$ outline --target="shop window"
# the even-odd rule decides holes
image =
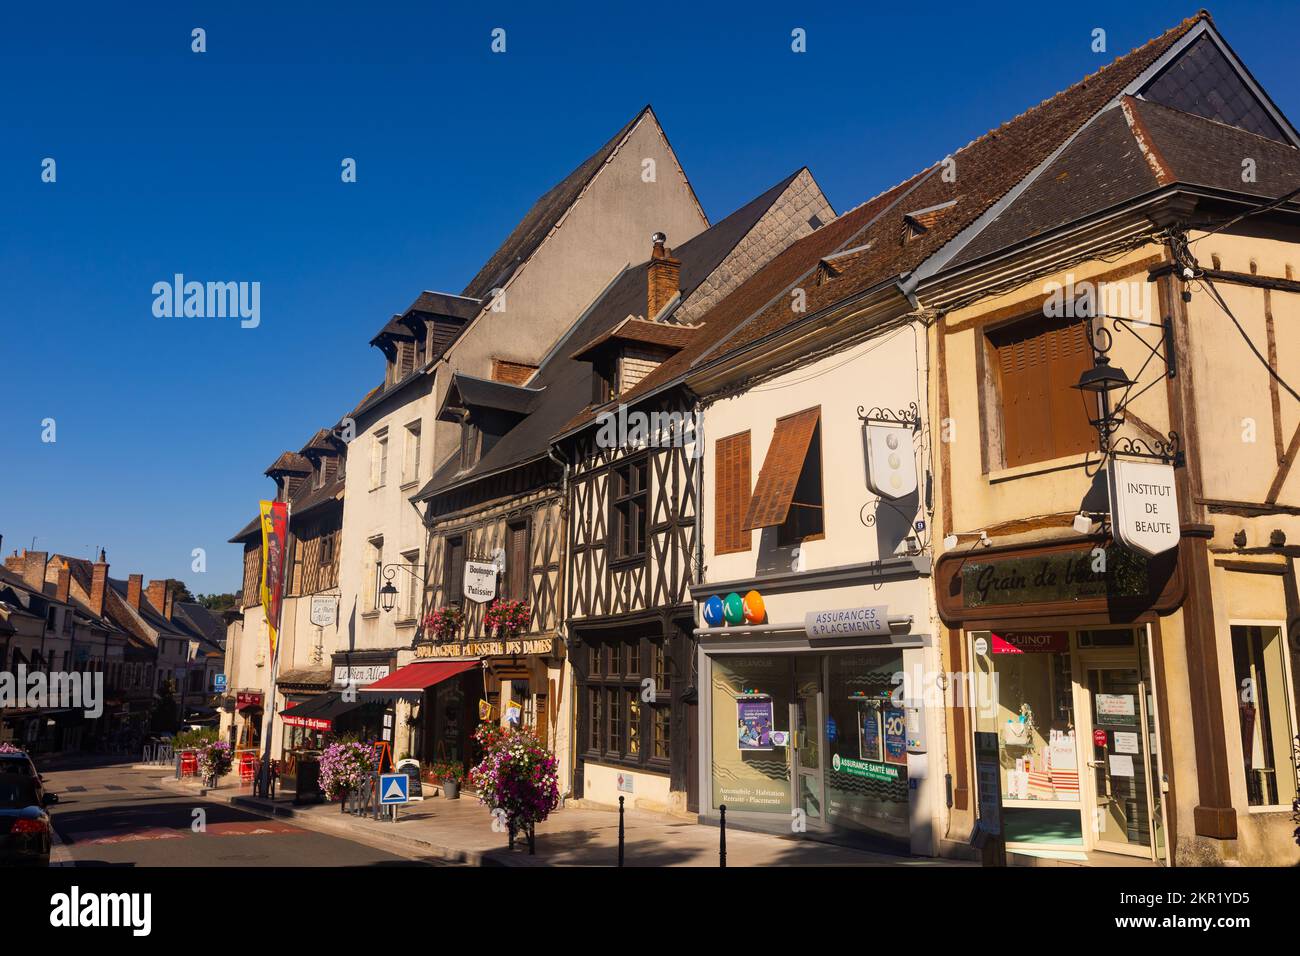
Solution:
[[[614,468],[611,473],[612,489],[611,503],[612,509],[611,522],[613,537],[614,556],[616,560],[634,560],[644,556],[647,540],[648,463],[644,458],[639,461],[630,463]]]
[[[1292,743],[1295,733],[1288,697],[1286,652],[1282,630],[1279,626],[1232,625],[1231,632],[1244,772],[1250,806],[1290,806],[1297,794],[1296,768]]]
[[[1073,387],[1084,370],[1093,366],[1093,353],[1082,321],[1074,318],[1047,320],[1038,317],[990,332],[986,340],[992,373],[987,377],[994,390],[997,421],[989,423],[1001,467],[1013,467],[1087,452],[1097,447],[1097,434],[1089,419],[1097,416],[1095,401]]]
[[[713,808],[725,803],[728,810],[778,814],[788,819],[792,808],[791,772],[787,752],[757,739],[741,739],[747,728],[770,710],[769,729],[787,729],[793,687],[793,655],[719,655],[713,659],[709,705],[712,709],[711,790]]]
[[[973,685],[958,688],[974,717],[975,730],[997,735],[1005,824],[1008,841],[1083,845],[1080,793],[1079,742],[1076,737],[1069,633],[1059,632],[973,632],[971,652],[975,668]]]
[[[665,688],[657,686],[652,700],[643,698],[643,676],[646,672],[646,663],[663,657],[662,638],[643,637],[592,643],[589,647],[586,699],[587,750],[591,758],[640,765],[666,763],[670,757],[670,742],[667,725],[671,712],[671,699]]]
[[[820,407],[809,409],[778,419],[742,527],[744,533],[757,528],[777,527],[778,544],[785,546],[824,536],[824,525],[820,428]]]
[[[714,548],[716,555],[750,551],[753,533],[743,527],[751,496],[751,468],[750,433],[747,431],[718,440],[715,451],[715,537]]]

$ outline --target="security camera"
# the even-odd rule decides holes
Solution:
[[[1182,274],[1185,281],[1191,281],[1194,277],[1194,270],[1190,267],[1184,267]]]

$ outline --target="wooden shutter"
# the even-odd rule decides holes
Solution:
[[[820,406],[799,412],[778,420],[742,527],[743,531],[779,525],[785,521],[813,434],[820,420]]]
[[[415,362],[415,342],[398,342],[399,366],[398,379],[403,378],[414,370]]]
[[[747,431],[718,440],[715,451],[715,553],[722,554],[750,551],[753,534],[742,527],[749,508],[751,495],[751,450],[750,433]]]
[[[444,589],[443,604],[463,604],[464,540],[460,536],[447,540],[446,545],[446,575],[444,579]]]
[[[1061,319],[1045,324],[1039,321],[1024,323],[990,336],[997,355],[1002,413],[1005,466],[1012,467],[1080,453],[1096,446],[1096,433],[1090,424],[1083,396],[1074,387],[1082,371],[1092,365],[1092,353],[1080,319]]]
[[[531,574],[528,550],[528,525],[524,523],[510,525],[507,559],[508,575],[510,584],[508,597],[517,600],[529,600],[529,581]]]

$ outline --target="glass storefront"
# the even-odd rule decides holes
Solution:
[[[711,797],[713,810],[724,804],[729,812],[766,813],[783,825],[793,817],[811,831],[843,830],[906,841],[909,835],[906,712],[896,703],[904,653],[898,647],[833,653],[721,654],[711,657]]]
[[[1145,627],[1071,631],[978,631],[970,634],[977,689],[973,703],[974,729],[998,737],[1004,832],[1008,844],[1031,848],[1046,847],[1074,850],[1102,849],[1155,858],[1163,853],[1158,733]]]

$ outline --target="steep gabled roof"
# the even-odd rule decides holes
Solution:
[[[471,469],[461,474],[457,454],[441,464],[415,499],[423,500],[476,480],[548,455],[551,436],[588,403],[592,393],[592,369],[590,363],[572,357],[580,343],[592,342],[626,322],[629,316],[642,317],[647,309],[648,259],[616,276],[544,359],[526,391],[541,391],[541,397],[529,415],[494,444]],[[679,285],[683,303],[712,276],[805,170],[801,168],[722,220],[675,249],[672,254],[681,262]],[[681,336],[683,327],[664,326],[677,329],[673,336]]]
[[[575,202],[600,169],[610,160],[624,141],[646,116],[653,117],[653,110],[648,104],[608,141],[567,176],[538,199],[505,240],[464,289],[462,295],[480,300],[487,299],[494,289],[503,287],[520,265],[532,255]]]

